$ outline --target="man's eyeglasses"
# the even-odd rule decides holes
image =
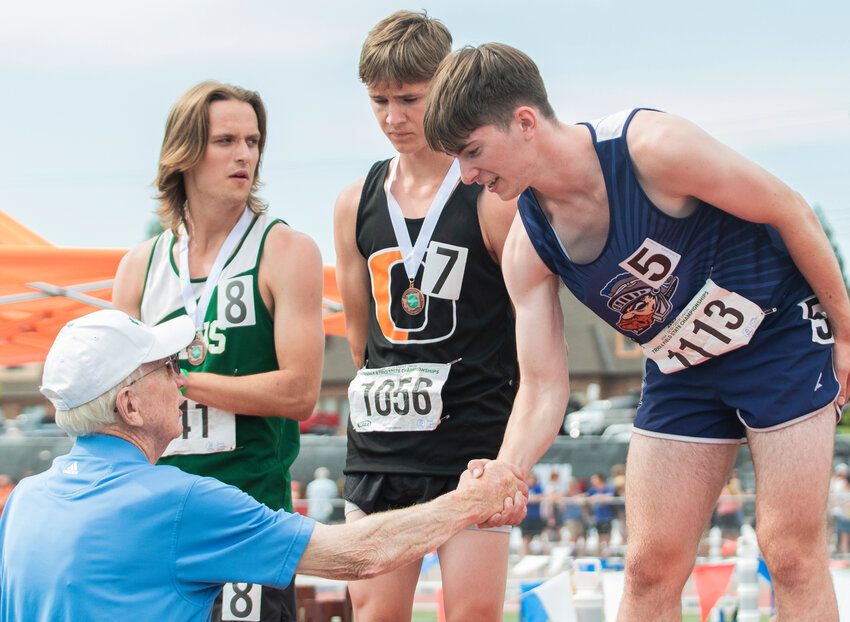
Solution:
[[[164,367],[167,367],[170,372],[170,375],[179,376],[181,372],[180,370],[179,361],[177,354],[173,354],[167,358],[164,362],[145,373],[125,386],[128,387],[143,379],[146,376],[155,372]],[[114,408],[114,412],[118,413],[117,403]]]
[[[146,376],[155,372],[164,367],[168,367],[169,371],[175,376],[181,375],[179,361],[177,354],[174,354],[169,357],[161,364],[150,370],[132,382],[125,386],[131,386],[142,379]]]

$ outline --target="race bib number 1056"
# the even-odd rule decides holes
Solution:
[[[373,369],[360,369],[349,387],[350,416],[354,430],[360,432],[374,432],[431,431],[439,425],[442,411],[442,389],[448,376],[450,365],[419,363]]]

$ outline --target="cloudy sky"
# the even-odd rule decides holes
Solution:
[[[638,105],[660,108],[689,118],[778,176],[824,210],[845,256],[850,260],[850,199],[844,182],[850,175],[850,4],[844,0],[716,0],[709,2],[602,0],[513,1],[421,0],[414,4],[379,0],[291,2],[287,0],[144,0],[29,0],[4,3],[0,31],[0,73],[3,77],[0,122],[5,148],[0,151],[1,208],[58,246],[130,247],[142,241],[153,216],[152,187],[165,118],[173,102],[191,85],[208,78],[259,90],[269,111],[269,133],[262,175],[271,212],[315,238],[327,263],[333,263],[332,206],[340,189],[364,174],[372,162],[392,153],[372,117],[364,88],[357,80],[356,66],[363,37],[376,22],[397,9],[426,10],[450,27],[456,47],[499,40],[524,50],[538,63],[559,119],[574,123]]]

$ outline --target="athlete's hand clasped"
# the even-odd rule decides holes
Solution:
[[[485,475],[488,471],[496,469],[508,469],[513,475],[517,483],[517,490],[513,495],[505,497],[501,511],[496,512],[484,522],[479,524],[479,528],[489,528],[507,525],[518,525],[524,518],[527,512],[528,488],[524,475],[513,465],[497,460],[478,459],[468,462],[468,470],[464,473],[474,478],[479,478]]]

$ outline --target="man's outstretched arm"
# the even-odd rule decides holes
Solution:
[[[352,580],[369,578],[409,564],[435,549],[464,528],[481,522],[502,508],[507,498],[514,499],[522,494],[518,489],[521,484],[507,466],[493,463],[476,479],[464,473],[457,489],[427,503],[399,510],[373,514],[351,523],[329,526],[317,523],[297,569],[298,573],[337,579]]]

